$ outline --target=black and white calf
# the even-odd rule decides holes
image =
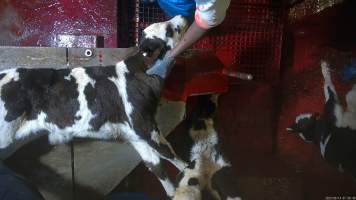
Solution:
[[[163,57],[167,51],[175,46],[188,26],[186,20],[179,15],[168,21],[154,24],[145,29],[142,41],[136,54],[118,63],[114,66],[99,67],[81,67],[70,69],[25,69],[21,68],[5,70],[0,72],[0,148],[6,148],[16,140],[33,135],[41,131],[47,131],[50,144],[69,142],[73,137],[105,139],[111,140],[120,139],[126,140],[134,147],[150,170],[157,175],[169,196],[173,195],[174,187],[167,177],[161,166],[161,158],[168,160],[181,170],[187,165],[177,157],[171,146],[160,133],[154,118],[156,110],[160,97],[160,93],[163,81],[159,76],[146,74],[149,63]]]
[[[346,97],[347,107],[345,112],[339,102],[337,94],[331,78],[329,66],[326,62],[321,62],[321,68],[324,79],[324,92],[326,103],[325,101],[324,111],[321,115],[317,113],[308,113],[299,115],[296,119],[295,124],[291,125],[287,130],[297,133],[301,138],[307,142],[312,142],[319,146],[320,148],[321,155],[324,159],[333,164],[341,171],[348,170],[356,179],[356,85],[354,85],[352,90],[347,93]]]
[[[213,117],[215,116],[217,105],[217,95],[206,95],[204,96],[200,96],[197,105],[193,109],[192,116],[190,120],[190,124],[189,133],[190,137],[193,141],[193,145],[190,150],[190,165],[179,175],[178,180],[179,181],[174,198],[174,200],[198,200],[202,199],[204,195],[201,191],[207,191],[212,198],[218,200],[240,200],[239,194],[237,188],[236,178],[233,174],[231,165],[224,157],[220,150],[217,132],[214,127],[214,122]]]

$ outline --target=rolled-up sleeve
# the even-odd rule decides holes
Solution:
[[[230,4],[230,0],[196,0],[195,23],[200,27],[205,29],[209,29],[214,27],[222,23],[225,18],[226,14],[226,12]]]

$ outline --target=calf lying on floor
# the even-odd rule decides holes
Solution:
[[[347,107],[345,112],[338,99],[336,91],[331,78],[329,66],[326,62],[322,62],[321,67],[324,80],[324,89],[325,101],[324,112],[320,115],[317,113],[308,113],[299,115],[296,119],[296,123],[290,126],[287,130],[297,133],[301,138],[307,142],[312,142],[319,146],[321,154],[324,159],[338,167],[339,171],[348,170],[356,179],[356,84],[353,88],[346,96]]]
[[[162,158],[168,160],[181,170],[185,168],[185,163],[178,158],[172,148],[159,131],[154,117],[159,100],[163,79],[156,75],[147,75],[145,72],[151,63],[164,57],[167,51],[175,46],[187,27],[187,22],[179,15],[168,21],[154,24],[146,28],[138,52],[134,55],[112,66],[101,67],[97,66],[85,68],[81,67],[70,69],[27,69],[19,68],[0,71],[0,148],[5,148],[10,145],[16,140],[33,135],[40,131],[47,131],[50,143],[55,144],[70,141],[73,137],[107,139],[122,139],[127,141],[134,147],[150,170],[157,175],[168,195],[173,196],[174,188],[162,168],[160,162]]]
[[[193,141],[193,145],[190,151],[190,165],[180,174],[178,186],[173,200],[198,200],[203,199],[202,191],[207,191],[212,198],[218,200],[240,200],[239,194],[237,188],[236,178],[233,174],[231,165],[223,156],[219,149],[218,135],[214,127],[214,123],[213,118],[215,114],[217,103],[217,95],[208,95],[204,96],[200,96],[197,104],[193,109],[190,125],[189,132],[190,137]]]

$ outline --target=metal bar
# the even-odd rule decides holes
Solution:
[[[36,47],[8,47],[4,46],[0,48],[0,69],[5,69],[19,67],[24,67],[43,68],[45,67],[58,68],[66,66],[66,55],[65,48],[58,48]]]
[[[57,69],[64,68],[71,68],[80,66],[84,67],[91,66],[102,66],[113,65],[137,51],[137,47],[127,48],[83,48],[39,47],[20,47],[0,46],[0,70],[12,68],[53,68]]]
[[[89,48],[91,49],[85,48],[69,48],[69,53],[68,51],[69,56],[68,59],[69,67],[86,66],[102,66],[115,65],[117,62],[122,60],[137,51],[137,47],[133,47],[131,48]]]

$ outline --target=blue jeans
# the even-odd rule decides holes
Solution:
[[[0,200],[44,200],[44,199],[38,191],[32,186],[22,178],[17,175],[12,171],[6,167],[0,162]]]

